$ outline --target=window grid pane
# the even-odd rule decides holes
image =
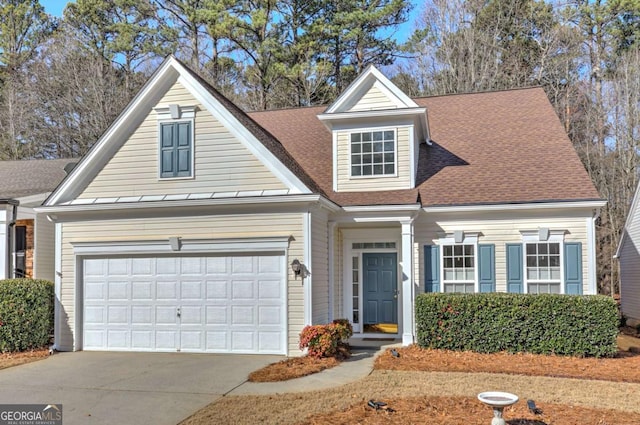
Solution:
[[[395,131],[370,131],[372,132],[352,133],[350,138],[351,148],[351,176],[357,176],[386,175],[391,175],[395,174]]]
[[[444,288],[445,292],[474,292],[475,288],[475,258],[474,256],[475,246],[467,244],[465,245],[445,245],[442,247],[443,251],[443,274]]]
[[[543,243],[530,243],[526,244],[526,273],[528,284],[528,292],[536,294],[543,293],[560,293],[561,276],[560,267],[560,243],[545,242]]]

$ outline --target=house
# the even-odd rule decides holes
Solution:
[[[635,327],[640,325],[640,209],[640,185],[638,185],[631,204],[621,236],[615,256],[619,261],[620,281],[620,304],[621,312],[626,321],[626,325]]]
[[[29,277],[54,281],[54,226],[44,215],[35,213],[33,208],[40,205],[62,180],[75,163],[73,160],[62,159],[60,160],[42,160],[0,161],[0,280],[15,277]]]
[[[594,218],[604,201],[600,199],[541,88],[411,99],[374,67],[369,67],[329,106],[245,113],[176,59],[170,56],[78,165],[38,210],[57,224],[56,291],[58,297],[55,344],[59,350],[96,350],[260,353],[298,355],[299,334],[304,326],[346,317],[353,323],[355,338],[376,337],[396,338],[407,344],[414,342],[414,297],[423,291],[510,292],[596,294]]]

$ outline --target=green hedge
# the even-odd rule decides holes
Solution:
[[[0,352],[21,351],[46,346],[53,331],[54,307],[54,285],[51,281],[28,279],[9,279],[0,281]]]
[[[420,294],[416,300],[416,325],[418,345],[430,348],[490,353],[503,351],[578,356],[609,357],[617,352],[616,339],[619,319],[615,302],[612,298],[603,296],[546,295],[490,293],[484,294],[438,294]]]

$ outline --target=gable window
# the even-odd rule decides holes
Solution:
[[[160,178],[192,177],[192,157],[193,153],[192,132],[192,124],[189,120],[188,122],[172,122],[160,124]]]
[[[395,143],[396,136],[394,130],[386,130],[382,131],[372,131],[351,133],[350,145],[351,147],[351,177],[370,176],[382,176],[395,175],[396,171],[395,160],[396,160]]]
[[[526,274],[529,293],[550,293],[557,294],[561,293],[561,283],[560,242],[539,242],[537,243],[526,243]]]
[[[475,291],[475,246],[470,244],[452,244],[452,245],[442,245],[443,277],[444,292],[466,292],[471,293]]]

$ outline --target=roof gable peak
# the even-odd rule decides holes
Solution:
[[[366,96],[373,91],[384,97],[384,104],[388,105],[388,109],[418,108],[418,105],[379,70],[373,65],[369,65],[344,91],[325,111],[324,114],[331,114],[349,112]],[[387,108],[384,105],[375,109]]]

